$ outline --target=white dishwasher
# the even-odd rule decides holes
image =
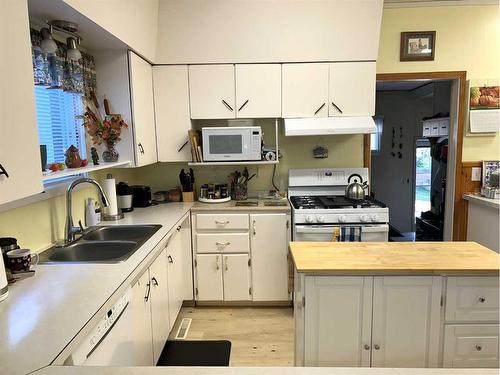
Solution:
[[[130,304],[132,296],[132,290],[130,286],[114,305],[99,321],[89,334],[63,364],[70,366],[133,366],[135,361],[134,350],[134,337],[133,330],[134,324]]]

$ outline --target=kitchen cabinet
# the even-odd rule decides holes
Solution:
[[[135,135],[135,142],[136,166],[142,166],[154,163],[158,161],[157,155],[156,136],[154,107],[153,90],[153,77],[151,64],[134,53],[129,51],[129,67],[130,81],[131,99],[132,119]]]
[[[169,318],[171,301],[169,294],[171,278],[167,271],[167,247],[159,255],[149,268],[150,284],[150,295],[146,294],[146,299],[150,298],[151,310],[152,344],[153,342],[153,365],[157,363],[167,339],[173,323]]]
[[[409,367],[414,368],[437,367],[438,363],[440,319],[441,308],[440,304],[441,296],[441,277],[433,277],[411,276],[399,277],[391,276],[387,277],[374,277],[373,299],[372,352],[371,367]]]
[[[169,300],[168,305],[170,325],[173,326],[180,310],[184,299],[183,272],[184,272],[183,265],[182,251],[183,251],[180,231],[182,226],[178,226],[170,238],[166,247],[168,264],[168,290]]]
[[[0,71],[4,73],[2,79],[2,89],[0,93],[0,112],[2,116],[0,128],[0,205],[9,202],[39,193],[43,191],[38,133],[35,106],[33,72],[29,31],[28,11],[26,1],[1,1],[0,6],[1,29],[3,34],[9,36],[5,40],[4,50],[9,52],[9,57],[0,58]]]
[[[371,350],[372,291],[373,277],[306,277],[304,300],[305,304],[304,347],[304,361],[303,366],[322,366],[365,367],[370,366]]]
[[[329,81],[329,64],[325,63],[305,63],[301,64],[282,64],[282,117],[286,118],[303,117],[328,117]]]
[[[306,276],[304,302],[305,306],[304,321],[304,337],[297,337],[297,340],[304,340],[304,366],[361,366],[384,367],[438,367],[440,319],[441,309],[440,303],[442,286],[441,277],[375,276],[346,277],[342,276]]]
[[[342,62],[329,64],[329,90],[328,111],[329,117],[340,116],[373,116],[375,112],[376,76],[376,62],[372,61],[370,62]]]
[[[262,214],[250,214],[250,218],[251,228],[250,232],[251,248],[252,270],[252,296],[253,301],[287,301],[289,297],[288,290],[288,265],[287,261],[288,247],[288,235],[289,219],[286,213],[266,213]]]
[[[230,64],[223,64],[221,65],[193,65],[189,66],[189,85],[191,118],[193,119],[227,119],[235,117],[235,88],[234,65]]]
[[[224,297],[223,290],[222,265],[222,254],[198,254],[196,258],[196,271],[197,279],[196,296],[198,301],[222,301]]]
[[[223,273],[224,295],[224,301],[242,301],[251,299],[250,269],[249,254],[223,254]]]
[[[152,332],[151,317],[151,298],[150,300],[151,287],[149,273],[147,269],[132,287],[132,294],[129,308],[132,315],[134,324],[129,328],[133,331],[134,359],[133,364],[136,366],[152,366],[155,364],[153,360]]]
[[[272,118],[281,117],[281,64],[235,64],[236,100],[235,106],[237,118]]]
[[[153,73],[154,95],[157,145],[159,162],[174,162],[191,161],[190,147],[189,144],[182,147],[188,139],[188,130],[191,129],[191,124],[189,104],[189,90],[188,65],[172,65],[170,66],[153,66]]]

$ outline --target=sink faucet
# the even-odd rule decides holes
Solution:
[[[80,178],[73,181],[68,187],[66,195],[66,215],[65,238],[64,240],[66,244],[75,240],[75,235],[83,232],[82,227],[75,227],[73,223],[72,210],[72,193],[74,188],[78,185],[82,183],[89,183],[94,185],[98,188],[102,202],[105,208],[109,206],[109,202],[100,184],[96,180],[89,178]]]

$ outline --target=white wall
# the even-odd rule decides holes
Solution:
[[[151,62],[154,62],[156,57],[156,46],[158,27],[158,0],[63,0],[63,1],[88,18],[121,40],[139,54]]]
[[[420,99],[410,92],[399,91],[388,91],[386,92],[377,92],[376,103],[376,115],[384,116],[384,130],[382,136],[380,153],[372,154],[372,184],[371,191],[375,193],[375,197],[388,205],[390,214],[390,223],[401,232],[412,232],[413,212],[413,190],[415,154],[415,141],[422,133],[421,119],[425,116],[433,116],[433,97]],[[395,149],[396,157],[391,157],[392,127],[395,127]],[[402,151],[403,156],[400,160],[397,155],[400,141],[403,145]],[[403,139],[399,137],[399,127],[403,127]]]
[[[382,0],[296,0],[292,1],[274,0],[257,1],[253,0],[160,0],[159,14],[158,46],[156,63],[163,64],[169,63],[278,62],[364,60],[377,60],[379,37],[382,12]]]

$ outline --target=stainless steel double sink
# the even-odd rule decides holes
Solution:
[[[53,247],[45,251],[40,254],[40,263],[61,263],[70,262],[93,263],[116,263],[125,261],[136,251],[156,232],[161,228],[161,225],[124,225],[122,226],[107,226],[95,227],[88,232],[84,233],[82,237],[69,245],[62,247]]]

